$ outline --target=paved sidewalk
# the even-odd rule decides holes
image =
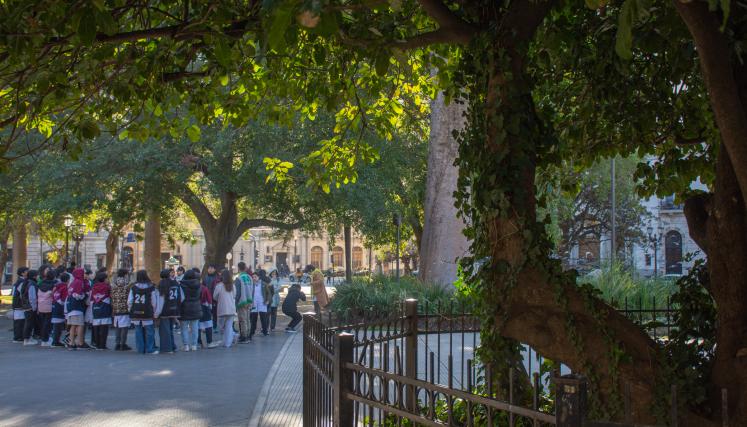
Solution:
[[[261,394],[249,423],[249,427],[296,427],[302,425],[302,406],[303,402],[302,389],[302,363],[303,341],[302,331],[300,330],[288,339],[265,381]]]
[[[3,386],[0,390],[0,426],[180,426],[246,426],[258,399],[265,379],[289,336],[282,332],[288,318],[279,316],[279,331],[268,337],[256,337],[253,343],[228,349],[222,348],[170,355],[141,355],[134,352],[92,351],[75,351],[24,346],[11,343],[10,321],[0,317],[0,362]],[[133,344],[135,331],[131,331],[128,343]],[[113,348],[113,333],[108,345]]]

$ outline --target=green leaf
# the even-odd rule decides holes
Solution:
[[[96,21],[95,16],[92,10],[88,9],[82,15],[78,24],[77,32],[78,36],[83,44],[88,45],[92,44],[96,37]]]
[[[215,43],[214,52],[216,59],[221,66],[227,69],[231,66],[232,51],[226,40],[223,38],[218,38]]]
[[[118,30],[117,24],[110,13],[106,10],[102,10],[96,12],[96,22],[103,32],[108,35],[114,35]]]
[[[723,19],[721,28],[722,32],[724,30],[730,14],[730,8],[731,0],[721,0],[720,3],[721,8],[723,13]]]
[[[381,49],[375,59],[375,70],[378,75],[383,77],[387,74],[388,68],[390,64],[390,55],[389,51],[385,49]]]
[[[268,34],[268,41],[270,48],[274,49],[277,51],[282,51],[285,46],[285,32],[291,23],[291,19],[293,12],[293,2],[286,2],[276,8]]]
[[[632,57],[632,31],[635,23],[649,16],[649,8],[652,6],[650,0],[625,0],[621,8],[618,23],[618,28],[615,47],[617,55],[629,61]]]
[[[625,0],[621,8],[618,23],[618,27],[615,46],[616,52],[621,58],[628,60],[632,59],[632,28],[633,24],[632,11],[634,7],[635,0]]]
[[[201,129],[197,125],[193,125],[188,128],[187,129],[187,135],[191,142],[197,142],[200,140],[201,136]]]

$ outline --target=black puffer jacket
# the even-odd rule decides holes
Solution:
[[[199,320],[202,316],[202,310],[200,302],[200,283],[198,279],[185,277],[180,283],[184,296],[184,300],[181,305],[180,314],[180,320]]]

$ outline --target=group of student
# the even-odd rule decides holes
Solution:
[[[298,284],[291,285],[281,306],[280,301],[281,284],[277,269],[253,271],[240,261],[237,276],[233,277],[230,270],[210,265],[205,276],[201,277],[199,269],[165,269],[160,272],[160,280],[156,285],[144,270],[136,271],[134,283],[129,283],[127,270],[119,269],[111,282],[104,267],[95,273],[86,269],[42,266],[38,271],[22,267],[17,270],[17,279],[12,286],[13,342],[46,347],[66,347],[70,350],[85,349],[106,350],[110,327],[115,331],[115,351],[133,350],[127,344],[128,330],[134,326],[137,352],[146,354],[173,353],[178,351],[173,332],[180,328],[182,351],[195,351],[199,348],[215,348],[221,344],[213,341],[213,331],[216,327],[222,337],[222,346],[229,348],[236,342],[247,343],[252,341],[259,321],[262,336],[266,336],[276,328],[278,306],[292,320],[284,330],[292,334],[302,318],[297,308],[298,301],[307,299]],[[238,318],[239,334],[236,338],[233,323]],[[85,342],[86,329],[90,330],[90,344]],[[158,327],[159,345],[155,343],[155,328]]]

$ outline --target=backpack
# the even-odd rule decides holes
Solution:
[[[112,316],[112,305],[103,301],[93,303],[92,308],[93,319],[103,319],[108,318]]]
[[[52,313],[53,295],[53,290],[51,289],[47,291],[43,291],[39,290],[37,293],[37,311],[40,313]]]
[[[136,319],[152,319],[154,315],[151,299],[151,294],[155,288],[151,285],[144,289],[134,285],[132,288],[133,297],[133,301],[130,313],[131,318]]]
[[[28,297],[28,291],[25,279],[20,278],[13,286],[12,301],[12,309],[20,309],[27,310],[31,308],[30,303]]]
[[[103,319],[108,318],[112,316],[112,305],[106,302],[107,297],[103,294],[98,294],[92,295],[93,304],[92,305],[92,314],[94,319]]]
[[[177,282],[173,282],[173,283],[169,285],[167,294],[165,297],[163,306],[162,311],[160,317],[174,317],[179,316],[180,312],[180,303],[179,299],[180,287]]]

